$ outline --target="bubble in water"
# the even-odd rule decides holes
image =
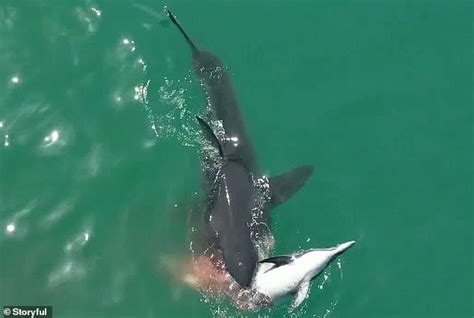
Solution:
[[[7,147],[10,145],[9,139],[9,135],[7,135],[9,134],[5,135],[4,146]]]
[[[15,225],[12,223],[11,223],[7,225],[6,228],[7,233],[11,233],[10,234],[14,232],[15,230]]]

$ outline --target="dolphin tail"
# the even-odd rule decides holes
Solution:
[[[285,202],[303,186],[312,174],[314,169],[312,165],[304,165],[306,166],[301,166],[283,174],[270,178],[271,206],[275,207]]]
[[[165,9],[169,17],[172,22],[179,30],[189,45],[192,51],[193,56],[194,56],[198,55],[199,51],[191,39],[184,30],[181,26],[177,21],[175,17],[169,9]]]

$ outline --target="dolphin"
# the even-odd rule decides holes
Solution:
[[[264,177],[258,167],[253,145],[245,128],[240,109],[225,66],[215,54],[197,47],[170,11],[165,9],[171,21],[179,30],[190,48],[192,56],[192,65],[195,73],[202,83],[214,119],[221,122],[226,136],[218,138],[216,133],[204,119],[198,117],[197,120],[206,138],[217,151],[220,159],[219,169],[207,169],[204,174],[206,200],[204,218],[206,238],[206,245],[202,249],[204,254],[208,253],[210,258],[218,257],[223,260],[225,268],[241,287],[250,287],[257,266],[261,246],[271,235],[269,210],[283,203],[303,186],[313,172],[313,165],[301,166],[281,175],[269,178]],[[262,187],[266,195],[262,196]]]
[[[318,276],[331,262],[355,244],[355,241],[349,241],[332,248],[316,249],[307,250],[297,254],[272,257],[259,261],[259,266],[252,286],[256,291],[269,297],[272,302],[284,296],[292,294],[296,295],[291,306],[294,308],[298,307],[307,297],[311,280]]]

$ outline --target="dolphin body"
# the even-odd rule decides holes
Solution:
[[[259,261],[260,265],[256,274],[252,287],[260,293],[269,297],[273,301],[290,294],[296,294],[295,298],[292,304],[293,309],[298,307],[307,297],[311,280],[318,276],[331,262],[355,244],[355,241],[349,241],[332,248],[316,249],[312,249],[288,256],[277,256]]]
[[[313,172],[313,167],[309,165],[299,167],[284,174],[267,179],[266,183],[268,196],[262,206],[262,193],[255,181],[263,176],[258,167],[252,143],[247,134],[237,100],[232,87],[230,79],[225,67],[218,57],[212,53],[198,48],[177,21],[171,12],[167,10],[170,20],[179,30],[191,49],[193,69],[203,85],[214,118],[222,123],[226,138],[218,138],[212,128],[202,119],[198,117],[198,121],[206,137],[219,153],[221,163],[218,171],[205,171],[204,176],[206,197],[204,218],[207,247],[203,249],[203,253],[210,253],[211,259],[217,253],[234,280],[242,287],[250,287],[259,259],[259,247],[266,238],[271,237],[269,209],[275,207],[284,202],[302,187]]]

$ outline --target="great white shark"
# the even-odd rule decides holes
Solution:
[[[210,169],[204,172],[206,198],[204,215],[206,247],[202,249],[202,253],[222,261],[224,268],[241,287],[250,289],[256,270],[258,261],[263,258],[259,255],[259,248],[267,237],[271,237],[270,211],[287,200],[303,186],[313,172],[313,165],[301,166],[281,175],[268,178],[264,177],[258,166],[253,145],[246,130],[238,102],[225,66],[215,54],[197,47],[170,11],[166,9],[171,22],[178,28],[191,50],[193,70],[202,83],[212,114],[212,118],[222,124],[225,135],[221,136],[201,117],[196,118],[205,136],[217,151],[220,159],[219,169]],[[262,187],[266,193],[262,201]]]

